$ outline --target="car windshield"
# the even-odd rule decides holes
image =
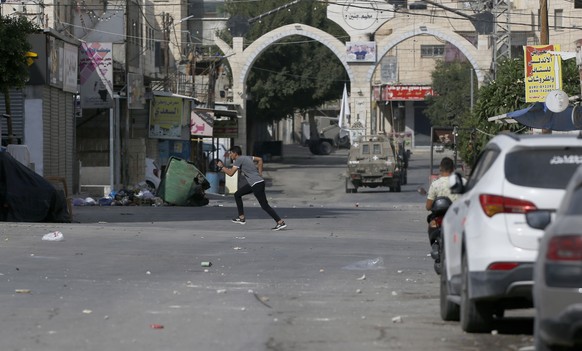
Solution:
[[[509,153],[505,160],[505,169],[506,179],[510,182],[517,185],[537,188],[564,189],[571,177],[582,162],[582,148],[563,147],[565,148],[551,148],[531,150],[521,150]]]

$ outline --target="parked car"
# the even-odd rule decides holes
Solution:
[[[544,231],[527,226],[525,214],[536,209],[556,209],[564,195],[566,185],[582,159],[582,139],[575,135],[563,135],[551,134],[529,135],[502,134],[491,139],[478,158],[465,185],[459,172],[451,177],[451,191],[462,195],[448,210],[443,221],[443,232],[444,248],[441,259],[443,266],[440,287],[440,299],[441,317],[445,320],[460,320],[462,329],[468,332],[490,332],[496,317],[503,317],[506,309],[532,308],[533,267],[537,256],[539,240]]]
[[[534,325],[535,351],[560,350],[582,350],[582,344],[582,195],[582,167],[579,167],[567,186],[566,193],[553,219],[551,211],[541,210],[529,212],[526,216],[528,224],[534,228],[546,230],[540,243],[538,255],[534,269],[534,280],[533,295],[536,314]]]
[[[145,179],[146,183],[151,190],[157,190],[161,181],[161,171],[157,164],[155,160],[151,158],[146,158],[145,167]]]

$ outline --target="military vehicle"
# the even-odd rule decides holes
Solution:
[[[352,143],[348,155],[348,160],[346,182],[346,193],[355,193],[359,187],[366,187],[375,188],[380,186],[389,187],[391,192],[401,192],[401,185],[406,183],[406,169],[407,159],[403,159],[402,155],[398,155],[392,138],[384,135],[362,135],[356,142]]]
[[[349,137],[340,137],[340,128],[337,117],[315,116],[310,118],[310,122],[305,122],[303,125],[302,130],[305,140],[304,145],[309,147],[312,154],[317,155],[329,155],[334,149],[341,148],[349,148]]]

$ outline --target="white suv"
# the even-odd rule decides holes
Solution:
[[[528,227],[524,213],[538,209],[556,210],[565,192],[565,187],[578,165],[582,163],[582,139],[577,135],[551,134],[529,135],[500,134],[487,143],[464,186],[460,174],[451,177],[452,191],[463,195],[451,205],[444,218],[443,225],[444,250],[441,256],[442,270],[440,288],[441,317],[445,320],[460,320],[462,329],[468,332],[490,332],[496,317],[502,317],[506,309],[532,308],[533,266],[537,256],[538,242],[544,231]]]

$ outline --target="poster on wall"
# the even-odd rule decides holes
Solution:
[[[149,126],[149,138],[168,139],[182,139],[182,123],[183,103],[181,98],[177,97],[155,96],[151,99]]]
[[[347,62],[376,62],[376,42],[346,42],[346,46]]]
[[[75,46],[64,42],[63,67],[63,90],[67,92],[76,93],[78,88],[77,78],[78,76],[78,48]]]
[[[548,93],[554,90],[562,89],[561,59],[559,55],[554,55],[549,51],[560,51],[560,45],[538,45],[534,46],[524,46],[525,80],[525,94],[526,102],[544,102]]]
[[[48,68],[49,84],[54,87],[61,88],[63,87],[63,44],[64,42],[55,38],[49,35],[48,40],[49,45],[48,49],[49,53],[48,58]]]
[[[145,93],[144,80],[142,75],[138,74],[129,73],[127,78],[128,84],[128,109],[144,109],[146,101],[145,97]]]
[[[82,43],[80,48],[79,63],[81,106],[84,109],[110,108],[113,106],[112,99],[113,62],[112,57],[112,43],[92,42]]]

